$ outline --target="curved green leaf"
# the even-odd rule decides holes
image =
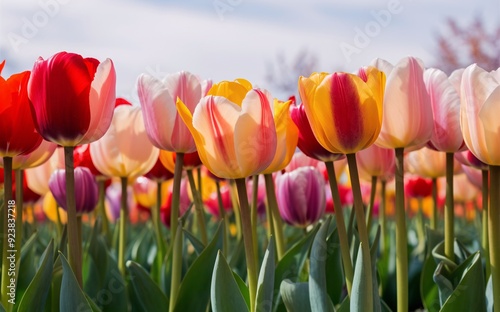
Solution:
[[[249,311],[249,310],[241,292],[234,278],[233,273],[220,251],[219,250],[215,263],[211,285],[211,294],[212,310],[215,312],[231,312],[236,311],[240,312]]]
[[[60,311],[96,311],[88,301],[84,293],[80,287],[72,270],[63,254],[60,254],[61,264],[62,264],[63,272],[60,295]]]
[[[188,311],[204,311],[208,305],[210,297],[210,289],[206,286],[209,285],[212,275],[212,271],[217,255],[218,250],[222,248],[222,227],[225,225],[221,222],[212,240],[209,244],[197,258],[189,268],[181,283],[174,310],[179,312]],[[196,296],[196,300],[192,299]]]
[[[311,311],[315,312],[318,311],[326,312],[335,310],[332,302],[328,295],[326,287],[326,261],[328,252],[326,239],[331,218],[327,218],[323,223],[317,233],[312,245],[310,259],[309,286],[309,295],[311,307]]]
[[[373,307],[372,294],[367,293],[364,281],[368,279],[366,271],[366,266],[370,263],[369,259],[370,255],[366,255],[362,246],[361,242],[358,249],[358,256],[356,260],[356,264],[354,273],[352,289],[351,294],[350,306],[352,311],[372,311]]]
[[[38,270],[35,276],[21,299],[17,312],[34,312],[43,311],[45,306],[50,287],[46,287],[51,283],[53,268],[54,256],[53,252],[54,246],[53,240],[52,239],[42,255],[42,261]],[[37,302],[37,306],[33,306],[33,302]]]
[[[137,263],[132,261],[131,261],[127,261],[126,266],[130,274],[131,282],[136,295],[144,311],[155,311],[158,309],[168,309],[169,304],[169,300],[163,293],[155,282],[151,278],[147,272]]]
[[[294,283],[287,279],[281,282],[280,291],[281,297],[285,305],[288,312],[311,312],[311,306],[309,296],[309,287],[308,283]]]
[[[275,310],[281,311],[285,309],[282,303],[280,304],[279,300],[281,283],[284,279],[288,279],[293,282],[298,281],[299,274],[302,269],[307,258],[308,252],[316,234],[319,229],[319,225],[317,225],[304,237],[288,250],[278,264],[275,271],[274,289],[274,293],[276,308]]]
[[[274,238],[270,237],[269,245],[264,256],[263,262],[260,271],[258,281],[256,299],[256,308],[258,312],[272,311],[273,303],[273,298],[275,267],[275,247]]]
[[[327,247],[328,253],[326,263],[326,280],[327,290],[328,294],[334,305],[340,303],[343,294],[344,278],[341,255],[339,239],[337,229],[336,227],[330,235],[327,240]]]

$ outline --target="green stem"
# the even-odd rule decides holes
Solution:
[[[421,198],[417,198],[418,202],[417,223],[416,229],[418,240],[418,245],[416,249],[414,249],[420,252],[424,250],[425,248],[425,224],[423,214],[423,199]]]
[[[433,203],[431,217],[430,224],[430,228],[434,230],[438,229],[437,228],[438,216],[438,207],[437,182],[437,178],[432,178],[432,197]]]
[[[405,210],[404,187],[404,148],[395,148],[396,160],[395,185],[396,200],[395,198],[396,218],[396,258],[397,302],[397,311],[408,311],[408,260],[407,237],[406,217]]]
[[[98,214],[101,218],[102,224],[102,232],[106,239],[109,241],[110,237],[109,222],[105,209],[105,181],[104,177],[99,177],[97,178],[98,190],[98,205],[97,203]]]
[[[64,146],[65,162],[66,186],[67,210],[68,251],[69,259],[69,263],[74,273],[80,287],[82,287],[82,244],[80,240],[78,240],[77,215],[76,209],[75,194],[74,167],[73,153],[74,147],[68,146]]]
[[[127,177],[120,177],[121,185],[121,204],[120,208],[119,231],[119,244],[118,259],[118,263],[119,269],[122,275],[125,276],[125,259],[126,237],[126,229],[128,212],[127,201],[127,195],[128,197],[127,189],[127,185],[128,181]]]
[[[229,228],[229,220],[226,215],[225,209],[222,197],[220,183],[218,180],[215,180],[217,193],[218,202],[219,210],[219,215],[220,217],[223,221],[225,226],[223,228],[223,247],[222,251],[225,257],[226,256],[227,258],[228,252],[228,245],[229,239],[228,234],[230,229]]]
[[[490,166],[490,200],[488,224],[489,242],[489,256],[491,268],[491,275],[493,283],[493,295],[494,311],[500,311],[500,232],[500,166]]]
[[[231,200],[232,201],[233,211],[235,215],[235,220],[237,233],[237,237],[238,243],[241,238],[242,234],[242,228],[241,221],[240,212],[237,195],[236,194],[234,188],[235,181],[234,180],[230,180],[230,189],[229,187]]]
[[[250,208],[248,202],[246,187],[246,183],[244,178],[240,178],[235,180],[237,188],[240,205],[243,236],[247,267],[247,277],[249,286],[250,304],[250,312],[255,312],[255,303],[257,287],[257,263],[253,247],[253,241],[251,219]]]
[[[348,293],[349,297],[351,294],[353,279],[353,268],[351,259],[350,255],[350,251],[348,239],[344,218],[336,177],[335,168],[333,162],[330,161],[325,163],[328,175],[331,193],[333,202],[338,234],[339,238],[341,253],[343,264],[346,283]]]
[[[180,188],[182,177],[182,173],[184,158],[184,153],[176,153],[176,157],[174,171],[174,179],[172,189],[172,195],[171,218],[171,235],[172,243],[177,232],[177,228],[179,215],[180,195]]]
[[[63,230],[63,226],[60,212],[59,207],[59,206],[55,200],[54,199],[55,205],[55,210],[57,222],[57,233],[59,238],[61,237]]]
[[[252,178],[252,198],[250,211],[251,213],[252,233],[252,237],[257,238],[257,218],[258,196],[258,191],[259,175],[254,175]],[[253,242],[254,246],[254,254],[258,256],[258,240],[254,238]]]
[[[482,170],[482,245],[484,253],[485,259],[489,259],[489,250],[488,229],[488,210],[489,194],[488,190],[489,178],[489,174],[488,170]],[[490,262],[486,260],[486,282],[491,274],[491,269]]]
[[[277,249],[278,261],[282,258],[286,252],[285,238],[283,231],[283,225],[281,216],[279,212],[275,189],[274,181],[272,175],[272,174],[264,174],[266,189],[266,193],[268,204],[272,219],[273,227]]]
[[[158,263],[160,267],[162,263],[165,256],[166,245],[162,234],[162,227],[160,217],[160,213],[162,201],[162,182],[157,180],[157,188],[156,201],[155,205],[152,209],[151,213],[153,225],[155,230],[155,234],[157,243],[158,251],[157,258],[158,256]]]
[[[182,227],[179,220],[172,220],[171,225],[174,223],[177,223],[176,230],[173,243],[173,252],[171,278],[170,298],[169,307],[169,311],[173,312],[175,307],[181,281],[182,265],[183,239]]]
[[[354,200],[354,207],[356,218],[357,228],[364,258],[366,274],[364,283],[366,287],[367,304],[373,304],[372,275],[372,269],[370,251],[370,246],[368,234],[365,221],[366,222],[363,204],[358,172],[355,153],[345,155],[347,156],[352,189]]]
[[[15,231],[10,230],[9,224],[13,224],[11,220],[14,218],[15,210],[15,202],[12,198],[12,157],[3,157],[4,177],[4,199],[2,217],[2,232],[3,240],[2,257],[1,290],[0,292],[2,305],[8,312],[12,311],[14,305],[10,303],[8,294],[10,291],[9,285],[10,283],[9,270],[11,258],[15,257],[15,253],[12,252],[15,247],[15,244],[10,244],[8,239],[10,234],[16,234]],[[14,263],[18,259],[14,258]],[[15,287],[13,291],[15,292]]]
[[[445,246],[445,256],[454,262],[455,257],[454,252],[454,209],[453,186],[453,173],[454,157],[453,153],[446,153],[446,201],[444,219],[445,223],[444,228],[445,236],[444,240]]]
[[[381,188],[380,192],[381,200],[379,208],[379,220],[381,228],[381,237],[382,237],[380,246],[381,254],[384,255],[387,250],[386,241],[386,233],[387,231],[386,226],[387,228],[386,221],[386,180],[381,180]]]
[[[203,204],[200,194],[196,187],[192,170],[188,168],[187,172],[188,178],[190,185],[191,190],[194,201],[195,208],[197,216],[198,226],[201,235],[201,239],[202,243],[206,246],[208,242],[206,226],[204,211]]]
[[[370,200],[367,213],[366,220],[366,226],[369,233],[371,226],[373,215],[373,209],[376,192],[377,180],[377,176],[372,176],[371,185]]]

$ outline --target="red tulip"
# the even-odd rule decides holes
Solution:
[[[112,118],[115,101],[115,86],[116,82],[115,71],[112,61],[108,59],[101,63],[97,60],[92,58],[84,58],[79,54],[60,52],[46,60],[40,58],[35,62],[31,78],[28,85],[28,93],[31,103],[31,110],[37,131],[47,140],[65,146],[74,146],[95,141],[102,137],[109,127]]]
[[[419,177],[411,177],[413,178],[408,178],[406,182],[405,189],[407,195],[412,198],[422,198],[430,196],[432,193],[432,180]]]
[[[154,181],[164,181],[172,179],[174,175],[172,171],[166,168],[161,161],[160,156],[159,156],[154,166],[145,175],[145,177]]]
[[[21,73],[12,75],[6,80],[0,76],[0,157],[13,157],[18,155],[27,154],[36,149],[42,143],[42,137],[36,132],[33,120],[30,114],[27,86],[30,74],[29,70]]]

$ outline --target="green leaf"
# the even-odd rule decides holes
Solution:
[[[16,296],[18,298],[22,298],[25,292],[29,286],[35,276],[37,272],[37,265],[36,267],[37,259],[36,257],[37,241],[39,238],[38,232],[35,232],[24,244],[21,249],[21,254],[19,268],[17,277]]]
[[[362,246],[361,242],[358,249],[358,256],[356,262],[353,280],[351,295],[350,306],[352,311],[373,311],[373,304],[372,297],[373,295],[369,293],[364,285],[367,283],[363,282],[368,279],[367,274],[367,266],[370,262],[370,255],[367,255]]]
[[[256,302],[256,307],[257,311],[268,312],[272,311],[273,303],[273,298],[275,267],[275,247],[274,238],[271,236],[268,247],[265,253],[261,267],[259,275],[257,287]]]
[[[485,282],[484,284],[483,269],[479,250],[471,255],[454,270],[450,272],[446,272],[443,261],[439,264],[435,274],[435,280],[439,287],[441,300],[444,302],[440,311],[446,312],[449,311],[459,311],[466,307],[474,307],[474,311],[486,311]]]
[[[94,298],[95,303],[105,312],[118,311],[127,311],[127,298],[125,281],[120,273],[116,262],[109,252],[98,225],[94,227],[90,236],[85,259],[85,266],[87,274],[84,277],[84,288],[86,293],[90,298]]]
[[[286,279],[281,282],[280,290],[280,294],[288,312],[311,312],[311,306],[309,296],[309,287],[308,283],[294,283],[287,279]]]
[[[194,248],[195,251],[197,255],[201,254],[203,251],[205,247],[203,243],[191,233],[185,229],[183,229],[184,234],[186,237],[190,242]]]
[[[221,252],[219,250],[215,263],[211,285],[211,294],[212,310],[215,312],[249,311],[246,303],[230,268]],[[194,310],[183,310],[186,311],[196,311]],[[205,311],[203,310],[195,310],[198,311]]]
[[[327,247],[328,253],[326,263],[326,279],[327,291],[334,305],[340,303],[343,294],[344,278],[339,240],[337,228],[336,227],[330,235],[327,240]]]
[[[377,228],[375,237],[372,245],[370,250],[372,277],[373,302],[373,312],[380,312],[382,308],[381,307],[381,302],[378,289],[377,271],[376,268],[377,255],[380,239],[381,229],[379,224]]]
[[[85,295],[78,283],[75,276],[64,255],[60,254],[63,271],[62,281],[60,295],[60,310],[63,311],[95,311],[92,308]]]
[[[155,282],[151,278],[147,272],[138,263],[128,260],[126,266],[130,274],[131,282],[136,295],[144,311],[155,311],[158,309],[166,309],[169,305],[169,300],[163,293]]]
[[[433,230],[426,226],[426,238],[427,242],[426,247],[426,257],[423,263],[420,279],[420,288],[421,300],[425,308],[430,312],[438,311],[441,307],[438,288],[433,279],[434,273],[437,267],[437,264],[431,254],[432,251],[444,238],[442,231]]]
[[[224,224],[221,222],[212,240],[209,244],[197,258],[189,268],[181,283],[175,306],[174,311],[204,311],[208,305],[210,298],[210,289],[206,286],[209,284],[212,277],[212,271],[217,255],[218,250],[222,248],[223,231],[222,230]],[[196,300],[192,299],[196,296]]]
[[[319,225],[317,225],[303,238],[288,250],[278,264],[275,271],[274,289],[274,293],[276,308],[276,310],[282,311],[285,307],[279,302],[281,282],[285,279],[289,279],[293,282],[296,282],[307,258],[308,252],[316,234],[319,229]]]
[[[53,268],[53,252],[54,246],[52,239],[42,255],[42,261],[36,274],[29,286],[21,299],[17,312],[23,312],[27,311],[34,312],[43,311],[45,306],[50,287],[46,287],[51,283]],[[33,306],[33,302],[37,302],[37,306]]]
[[[332,302],[328,295],[326,287],[326,262],[328,250],[327,247],[326,239],[331,218],[327,218],[321,226],[315,237],[311,250],[309,280],[309,295],[311,307],[311,311],[315,312],[318,311],[333,311],[335,310]]]
[[[250,309],[250,298],[249,291],[248,287],[245,282],[237,273],[233,271],[233,276],[242,294],[248,308],[249,311]]]

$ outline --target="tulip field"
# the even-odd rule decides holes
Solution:
[[[37,59],[31,70],[0,77],[1,216],[0,221],[0,311],[12,312],[137,311],[291,312],[376,311],[500,311],[500,69],[489,72],[474,64],[447,75],[437,68],[428,68],[416,57],[407,57],[394,64],[378,58],[357,72],[312,73],[309,77],[297,77],[297,96],[277,100],[269,91],[241,78],[218,81],[205,80],[187,71],[169,74],[161,79],[142,73],[136,81],[138,104],[116,96],[116,74],[113,61],[87,58],[75,53],[63,52]],[[0,63],[1,72],[7,60]]]

